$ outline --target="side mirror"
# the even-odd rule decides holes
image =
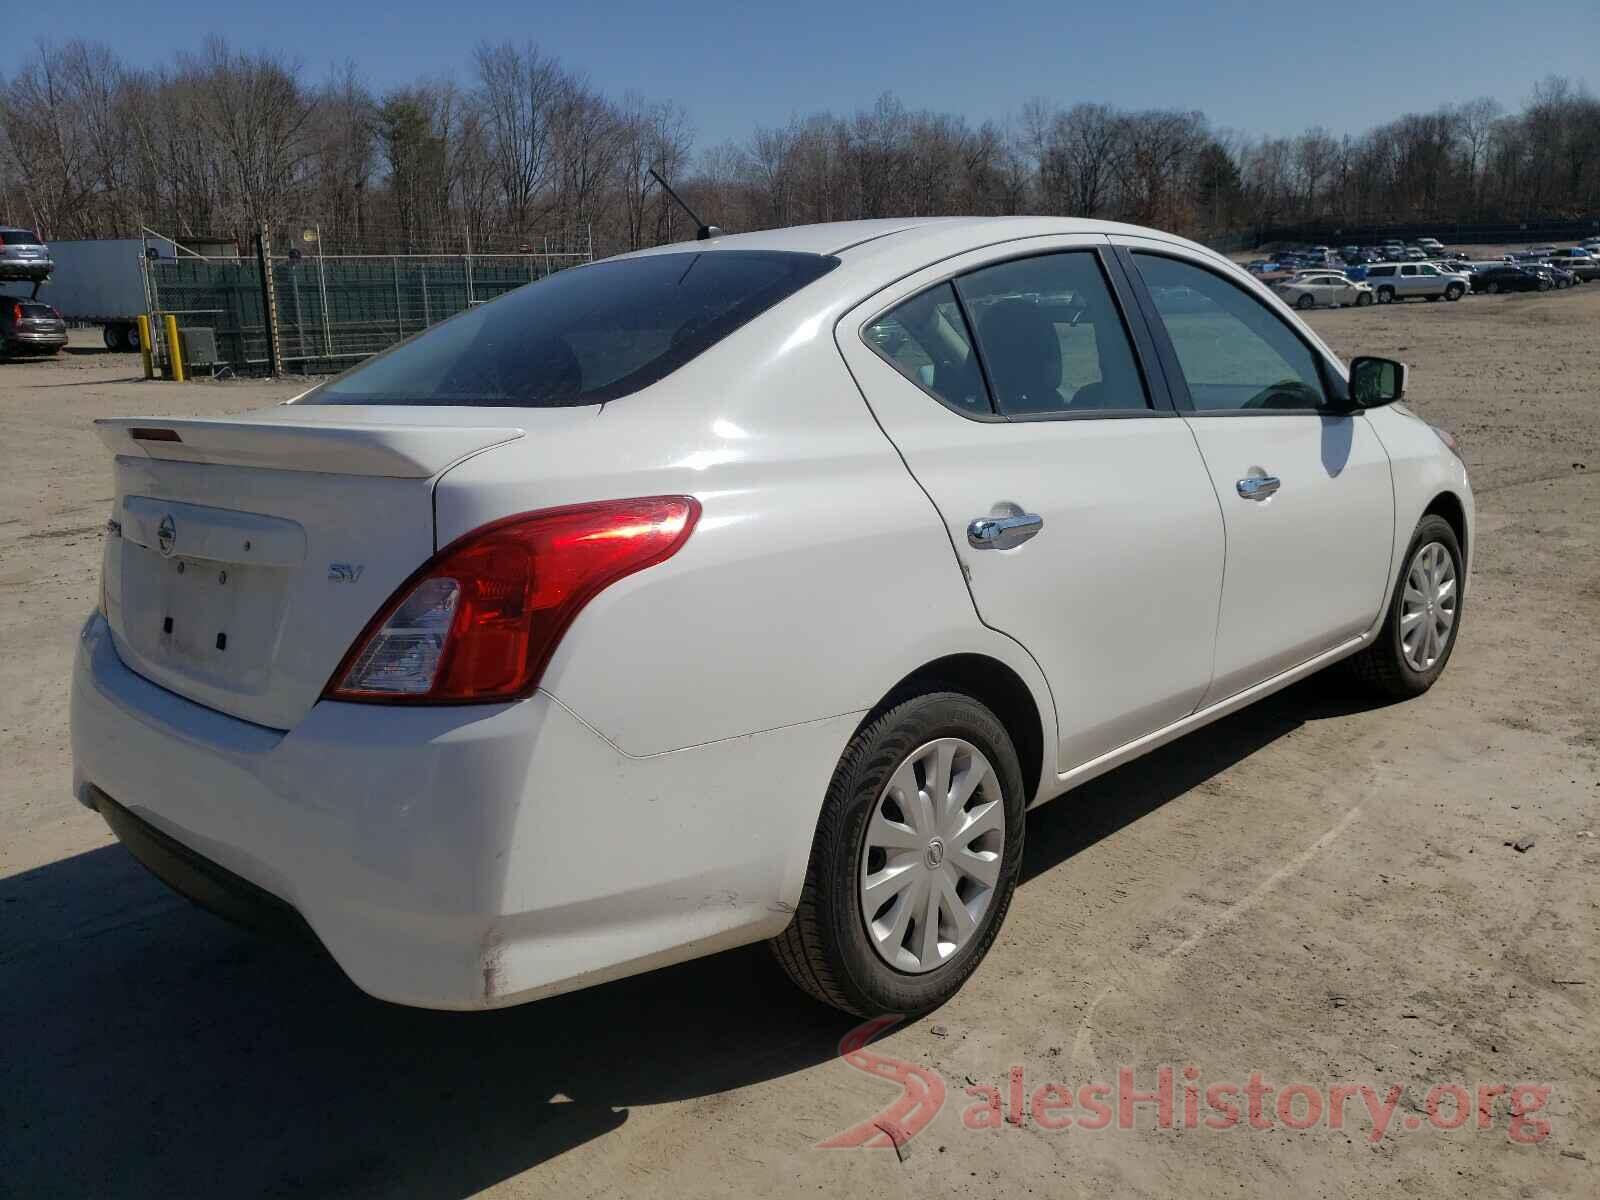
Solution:
[[[1404,397],[1407,367],[1402,363],[1391,359],[1362,356],[1352,361],[1349,374],[1349,388],[1351,399],[1355,406],[1363,409],[1380,407],[1400,400]]]

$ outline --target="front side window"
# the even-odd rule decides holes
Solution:
[[[978,346],[1000,413],[1013,417],[1094,414],[1116,411],[1148,411],[1151,406],[1127,334],[1096,254],[1088,250],[1039,255],[984,267],[958,279],[956,287],[976,329]]]
[[[836,258],[804,253],[724,250],[663,253],[601,262],[565,270],[461,314],[364,363],[305,396],[299,403],[341,404],[563,407],[597,404],[636,392],[673,372],[746,323],[838,265]]]
[[[1424,266],[1419,269],[1422,275],[1436,277],[1440,274],[1436,269],[1430,266]]]
[[[1212,272],[1175,259],[1136,251],[1134,257],[1174,349],[1196,413],[1262,410],[1316,410],[1326,405],[1326,394],[1316,356],[1282,319],[1242,288]]]

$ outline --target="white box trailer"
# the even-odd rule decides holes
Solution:
[[[111,349],[138,350],[137,317],[149,311],[145,263],[152,250],[157,258],[170,259],[177,255],[177,247],[167,239],[152,236],[137,238],[50,241],[48,245],[54,266],[51,276],[37,288],[37,299],[56,308],[67,321],[102,325],[105,345]],[[32,284],[12,282],[0,285],[0,295],[26,297],[33,291]]]

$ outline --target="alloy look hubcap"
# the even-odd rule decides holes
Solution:
[[[872,946],[885,962],[901,972],[922,973],[942,965],[968,943],[982,923],[998,883],[1005,840],[1005,812],[1000,783],[992,764],[977,747],[960,738],[941,738],[916,749],[899,765],[878,799],[869,818],[859,871],[862,912]]]
[[[1457,577],[1453,559],[1442,543],[1432,542],[1419,549],[1412,561],[1405,580],[1400,621],[1400,636],[1402,652],[1408,665],[1418,673],[1428,671],[1438,662],[1449,642],[1455,622],[1458,600]]]

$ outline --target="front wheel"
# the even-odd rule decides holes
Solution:
[[[1498,294],[1500,290],[1500,284],[1496,281],[1490,281],[1486,286],[1486,290],[1488,294]]]
[[[1358,294],[1355,302],[1358,307],[1368,306],[1372,304],[1373,298],[1371,292],[1362,292]]]
[[[1385,698],[1399,700],[1419,695],[1433,686],[1448,662],[1458,633],[1464,597],[1464,561],[1455,530],[1441,517],[1429,514],[1419,524],[1406,553],[1391,603],[1375,642],[1350,660],[1351,669],[1361,682]]]
[[[1537,290],[1541,292],[1551,290],[1553,285],[1551,280],[1541,278],[1537,285]]]
[[[1010,903],[1021,865],[1025,799],[1021,770],[1011,738],[990,709],[965,694],[940,690],[902,700],[860,729],[843,752],[824,801],[800,900],[789,928],[771,943],[776,959],[796,984],[820,1001],[858,1015],[922,1013],[947,1001],[970,976],[993,943]]]
[[[1308,310],[1314,306],[1315,301],[1313,296],[1309,294],[1303,294],[1296,300],[1296,308],[1303,311]]]
[[[1445,295],[1447,301],[1452,302],[1459,301],[1464,293],[1465,289],[1458,285],[1453,285],[1446,290]]]

